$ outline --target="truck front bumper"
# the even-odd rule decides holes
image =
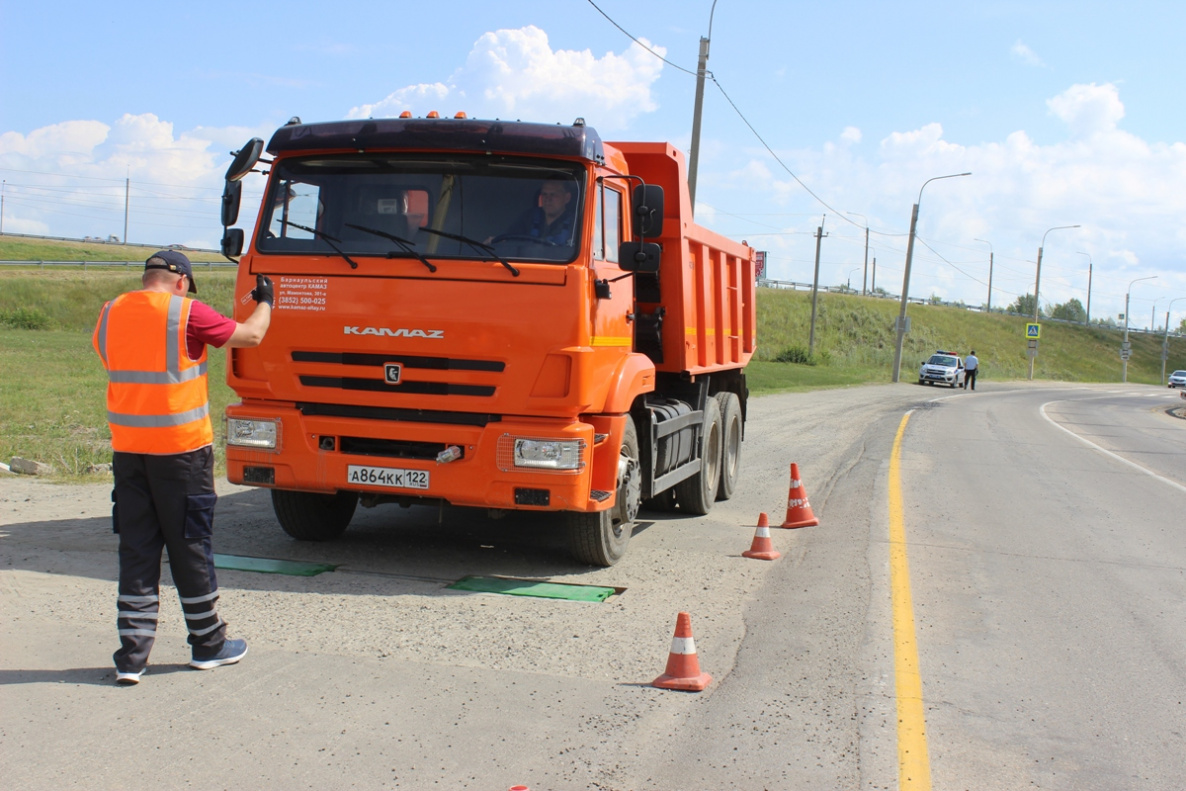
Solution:
[[[613,497],[606,492],[591,492],[591,472],[595,442],[606,440],[606,434],[595,434],[593,424],[576,420],[504,417],[479,425],[372,419],[306,414],[295,406],[252,402],[227,407],[228,427],[275,424],[275,448],[243,446],[242,431],[227,431],[227,478],[232,483],[320,493],[347,491],[391,498],[425,498],[462,506],[514,509],[598,511],[612,506]],[[515,440],[533,440],[564,444],[578,454],[571,470],[519,466]],[[451,448],[458,449],[444,455],[458,458],[439,462],[436,455]]]

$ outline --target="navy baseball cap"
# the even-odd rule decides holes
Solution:
[[[174,273],[187,276],[189,284],[188,292],[196,294],[197,288],[193,277],[191,264],[187,256],[176,250],[169,249],[156,252],[146,260],[145,269],[165,269]]]

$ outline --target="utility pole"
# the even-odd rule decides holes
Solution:
[[[977,238],[975,241],[979,241],[989,245],[990,249],[990,259],[988,285],[988,299],[986,307],[986,312],[991,313],[991,304],[992,284],[994,257],[993,249],[991,242]]]
[[[126,178],[125,183],[125,207],[124,230],[122,242],[123,244],[127,244],[128,240],[128,221],[129,207],[130,185],[130,178]]]
[[[870,293],[876,293],[876,255],[872,260],[872,273]]]
[[[708,36],[700,38],[700,44],[694,109],[694,113],[688,169],[688,177],[689,193],[693,214],[695,209],[695,203],[702,110],[704,87],[711,34],[712,18],[715,11],[716,0],[714,0],[710,12]]]
[[[809,358],[813,356],[814,342],[814,335],[817,312],[817,304],[820,258],[821,246],[822,238],[828,235],[823,233],[823,226],[826,219],[826,213],[821,219],[821,225],[817,228],[816,239],[815,266],[812,293],[812,307],[809,336]]]
[[[6,180],[0,181],[0,234],[3,234],[4,196],[4,188],[6,185]]]
[[[864,262],[864,271],[862,285],[862,296],[866,295],[867,291],[866,287],[868,283],[869,267],[869,228],[867,218],[861,214],[853,212],[845,212],[854,216],[861,216],[865,223],[865,239]]]

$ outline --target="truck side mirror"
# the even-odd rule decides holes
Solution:
[[[647,237],[656,237],[662,235],[664,212],[664,189],[657,185],[642,184],[635,187],[633,194],[633,221],[632,225],[634,236],[640,239]]]
[[[644,242],[625,242],[619,246],[619,267],[624,271],[644,273],[654,273],[659,271],[659,267],[662,249],[659,244]]]
[[[236,224],[240,208],[242,189],[242,181],[226,180],[222,197],[221,220],[223,226],[226,227]]]
[[[236,228],[226,228],[221,241],[221,253],[229,259],[233,259],[242,253],[244,241],[244,233],[242,229]]]
[[[237,152],[227,170],[225,177],[227,181],[238,181],[251,171],[262,155],[264,143],[261,138],[252,138]]]

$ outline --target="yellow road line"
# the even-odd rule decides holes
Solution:
[[[888,478],[890,577],[894,642],[894,665],[898,723],[899,787],[902,791],[930,791],[931,783],[921,680],[911,593],[901,490],[900,454],[902,438],[911,413],[907,412],[903,417],[893,443]]]

